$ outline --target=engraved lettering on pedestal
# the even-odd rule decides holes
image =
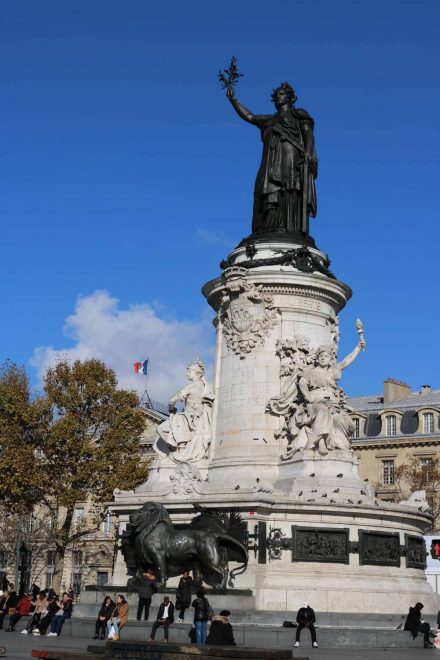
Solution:
[[[272,296],[264,293],[262,285],[257,286],[247,281],[245,269],[235,267],[227,270],[224,275],[225,285],[219,314],[222,322],[224,335],[227,346],[242,359],[256,347],[263,344],[267,336],[277,320],[277,310],[274,305]]]

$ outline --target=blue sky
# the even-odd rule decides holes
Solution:
[[[297,90],[299,104],[314,116],[320,170],[318,182],[319,214],[311,229],[319,247],[330,255],[334,273],[353,288],[354,296],[341,316],[341,355],[356,343],[354,320],[360,316],[364,322],[368,349],[343,377],[348,395],[378,392],[386,376],[408,381],[416,390],[424,382],[440,389],[438,335],[439,146],[439,2],[422,0],[320,1],[174,1],[163,3],[106,0],[44,1],[9,0],[2,3],[1,39],[0,180],[2,314],[0,356],[28,366],[36,383],[44,365],[59,354],[102,357],[116,368],[123,384],[132,384],[131,362],[150,356],[150,394],[163,400],[182,379],[184,363],[197,354],[212,362],[213,334],[210,311],[199,290],[205,281],[218,275],[218,263],[250,229],[253,185],[262,147],[257,129],[238,120],[219,87],[215,73],[236,54],[243,74],[236,95],[255,112],[271,112],[270,92],[281,80],[289,80]]]

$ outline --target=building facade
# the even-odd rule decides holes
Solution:
[[[352,444],[359,462],[359,474],[376,488],[378,498],[389,501],[398,501],[402,499],[401,485],[396,483],[396,469],[403,464],[407,464],[416,459],[428,470],[434,459],[440,458],[440,390],[434,390],[428,385],[422,386],[419,391],[412,391],[411,387],[405,383],[389,378],[384,383],[383,394],[357,397],[349,399],[349,404],[353,410],[352,417],[355,427]]]

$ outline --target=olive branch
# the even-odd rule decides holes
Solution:
[[[235,86],[238,82],[239,78],[244,76],[238,71],[237,64],[237,58],[233,56],[229,65],[228,69],[219,70],[217,75],[223,89],[233,92],[234,94]]]

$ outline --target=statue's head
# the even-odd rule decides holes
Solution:
[[[187,375],[190,380],[199,380],[203,377],[205,373],[205,369],[204,364],[200,360],[196,360],[187,366]]]
[[[285,81],[281,83],[279,87],[275,88],[272,93],[271,98],[277,108],[287,103],[292,106],[296,102],[297,98],[295,91],[289,83]]]
[[[315,360],[318,365],[322,367],[328,366],[332,364],[336,361],[336,354],[333,346],[324,344],[319,346],[316,350],[315,355]]]

